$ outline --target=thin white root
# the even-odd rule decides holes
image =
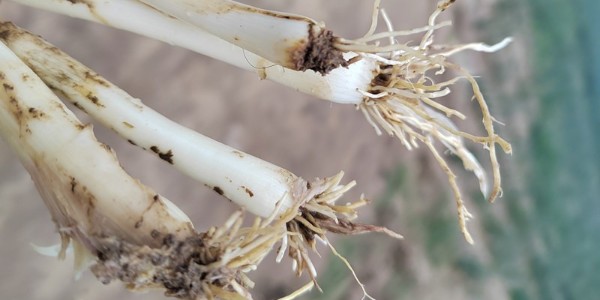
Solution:
[[[343,173],[341,172],[335,176],[323,179],[316,179],[310,182],[298,179],[294,193],[294,198],[297,199],[294,215],[286,214],[287,239],[281,245],[278,251],[278,258],[286,251],[293,260],[293,269],[299,277],[304,270],[308,270],[308,274],[316,286],[320,289],[316,281],[317,273],[309,254],[309,250],[316,251],[316,241],[320,240],[329,243],[325,235],[327,232],[350,235],[374,232],[379,232],[400,240],[402,236],[386,228],[370,225],[355,223],[351,221],[357,217],[357,209],[369,203],[366,199],[362,198],[355,202],[337,206],[336,201],[347,191],[354,186],[354,182],[344,185],[340,185]]]
[[[493,127],[494,119],[491,115],[475,78],[461,67],[445,59],[449,56],[465,50],[492,52],[500,50],[511,42],[510,37],[495,45],[489,45],[478,43],[453,46],[440,46],[432,44],[435,30],[450,25],[446,23],[435,23],[439,14],[448,8],[454,1],[446,0],[439,3],[437,8],[431,15],[427,26],[407,31],[374,33],[353,41],[341,40],[338,47],[347,51],[362,52],[361,56],[366,59],[371,59],[379,62],[379,69],[369,89],[362,91],[364,101],[356,107],[362,110],[368,121],[375,129],[378,134],[385,132],[390,135],[398,137],[403,145],[409,149],[418,148],[418,142],[425,143],[447,176],[457,205],[459,225],[464,236],[469,243],[473,241],[466,227],[466,222],[470,215],[465,207],[461,192],[456,180],[456,176],[434,145],[434,141],[440,142],[447,150],[461,159],[466,170],[472,171],[478,180],[481,192],[492,202],[501,194],[501,184],[500,167],[497,160],[496,143],[507,153],[511,153],[511,145],[496,134]],[[483,125],[487,136],[477,136],[458,130],[450,118],[466,119],[464,114],[441,103],[440,99],[450,93],[450,87],[461,79],[466,79],[470,84],[476,101],[483,116]],[[488,182],[485,170],[464,143],[463,139],[478,143],[488,150],[492,171],[492,183]],[[391,41],[388,46],[372,42],[388,37],[396,37],[399,33],[410,34],[425,32],[419,46],[412,46]],[[447,81],[436,83],[435,77],[445,74],[448,69],[459,75]]]
[[[312,289],[315,285],[313,281],[311,281],[309,282],[299,289],[295,291],[289,295],[278,299],[279,300],[291,300],[296,299],[302,295],[312,290]]]
[[[507,37],[500,42],[496,44],[490,45],[483,43],[473,43],[461,45],[456,45],[452,46],[446,45],[432,45],[431,48],[433,50],[440,51],[444,51],[437,54],[448,57],[454,54],[467,50],[474,50],[472,51],[491,53],[496,52],[508,46],[513,41],[513,37]]]
[[[359,285],[361,288],[363,292],[363,296],[361,300],[366,298],[374,300],[376,299],[374,298],[368,294],[364,285],[358,278],[356,273],[352,267],[349,261],[336,250],[331,243],[327,241],[327,244],[331,250],[333,254],[341,260],[347,267],[351,272],[355,280]]]

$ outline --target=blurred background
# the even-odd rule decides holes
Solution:
[[[331,237],[340,253],[348,257],[371,296],[381,299],[596,299],[600,293],[600,143],[596,129],[600,127],[600,18],[600,2],[593,0],[459,0],[442,18],[452,20],[456,26],[439,32],[438,43],[482,42],[495,43],[510,35],[516,39],[509,47],[495,54],[466,53],[452,59],[476,74],[495,117],[507,125],[496,128],[513,146],[513,156],[502,155],[504,196],[491,206],[478,191],[476,180],[454,163],[470,209],[476,218],[468,223],[476,242],[472,247],[464,241],[457,226],[454,203],[445,176],[425,149],[408,152],[395,138],[377,135],[354,107],[320,101],[197,54],[125,32],[13,4],[9,1],[0,2],[0,16],[46,38],[159,112],[210,137],[282,166],[305,178],[329,176],[344,169],[347,181],[357,180],[358,184],[347,196],[350,200],[364,193],[375,202],[362,211],[361,221],[386,226],[406,236],[399,242],[378,234],[350,237]],[[118,282],[104,287],[88,272],[75,282],[71,259],[64,262],[37,254],[29,244],[50,245],[59,242],[55,228],[27,173],[4,142],[0,144],[0,299],[164,299],[160,291],[139,294],[127,292]],[[183,208],[200,230],[222,223],[235,208],[213,192],[179,174],[163,162],[135,148],[98,125],[94,127],[99,139],[115,149],[125,169]],[[325,22],[337,35],[349,38],[361,36],[368,29],[371,2],[362,0],[326,1],[311,0],[277,1],[243,1],[265,8],[300,13]],[[344,265],[324,248],[320,248],[319,283],[325,293],[314,291],[302,299],[361,299],[362,292]],[[254,299],[276,299],[301,286],[309,278],[294,279],[288,259],[278,266],[271,255],[251,277],[257,282]],[[382,1],[397,29],[424,26],[437,1],[386,0]],[[467,85],[458,85],[448,102],[470,115],[459,127],[478,133],[481,117],[472,105]],[[485,164],[486,154],[478,146],[470,145]]]

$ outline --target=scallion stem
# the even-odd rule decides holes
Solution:
[[[311,70],[324,74],[338,67],[347,65],[347,61],[343,58],[342,53],[333,46],[336,39],[331,32],[322,25],[306,17],[302,16],[265,10],[228,0],[139,0],[157,9],[182,21],[195,25],[222,39],[256,54],[264,58],[287,68],[300,71]]]
[[[120,166],[112,150],[95,139],[91,126],[80,123],[75,117],[46,86],[4,43],[0,43],[0,79],[3,85],[0,89],[1,105],[0,129],[3,138],[7,140],[31,174],[61,232],[73,231],[75,235],[89,236],[110,234],[138,243],[151,243],[151,231],[179,233],[184,236],[191,231],[191,224],[185,215],[167,200],[129,176]],[[123,203],[117,199],[129,199]],[[106,188],[117,185],[118,189]]]
[[[340,185],[342,173],[330,178],[318,179],[308,182],[284,169],[203,136],[164,117],[143,104],[63,52],[39,38],[9,23],[0,23],[1,39],[53,89],[63,95],[74,104],[107,127],[113,129],[131,143],[155,154],[189,176],[208,186],[221,195],[228,198],[257,216],[281,219],[283,215],[292,215],[286,226],[293,245],[280,251],[288,251],[298,266],[298,273],[307,268],[315,278],[316,273],[305,247],[314,247],[315,235],[324,239],[327,231],[345,234],[354,234],[366,232],[383,232],[396,237],[400,237],[384,228],[352,223],[351,219],[356,218],[356,209],[367,203],[362,199],[351,205],[336,205],[336,201],[356,183]]]
[[[376,33],[374,24],[365,36],[355,40],[336,38],[332,40],[334,48],[342,52],[350,66],[335,68],[323,76],[311,71],[299,72],[279,65],[254,53],[260,53],[285,66],[290,66],[273,57],[273,43],[285,36],[285,30],[274,35],[268,42],[248,45],[244,42],[260,41],[256,34],[267,27],[284,28],[296,26],[298,21],[312,26],[317,23],[307,18],[290,16],[289,25],[281,13],[270,12],[224,0],[197,1],[187,0],[141,0],[157,9],[134,1],[111,1],[89,0],[84,3],[73,3],[67,0],[52,1],[52,5],[32,0],[13,0],[15,1],[106,24],[172,43],[258,73],[261,78],[267,78],[320,98],[334,102],[357,105],[379,134],[384,132],[397,137],[409,150],[425,143],[431,151],[438,151],[432,142],[437,141],[463,162],[465,169],[473,171],[479,181],[481,190],[492,203],[501,193],[501,178],[496,152],[496,143],[507,153],[511,152],[510,144],[495,133],[491,114],[475,79],[466,70],[448,61],[447,57],[463,50],[494,51],[506,46],[510,40],[506,40],[496,45],[472,44],[453,46],[436,45],[433,39],[435,31],[449,23],[437,23],[438,16],[452,5],[452,0],[441,0],[424,27],[406,31],[394,31],[387,15],[382,13],[388,28],[388,32]],[[450,93],[450,87],[459,79],[466,79],[471,85],[475,99],[483,115],[483,125],[487,136],[476,136],[459,130],[450,118],[454,116],[464,118],[463,114],[441,103],[441,97]],[[455,174],[443,157],[433,152],[434,156],[447,175],[458,206],[461,229],[469,241],[461,193],[456,187]],[[484,169],[465,144],[464,139],[483,145],[489,152],[493,181],[489,183]],[[397,43],[393,37],[421,33],[425,33],[419,44],[415,46]],[[453,80],[437,82],[436,77],[447,73],[448,69],[456,74]],[[233,24],[252,27],[247,38]],[[377,1],[374,6],[373,23],[381,11]],[[301,30],[290,29],[290,40],[295,40]],[[133,14],[137,17],[133,22],[128,16]],[[387,39],[389,44],[381,43],[380,39]],[[232,45],[236,43],[248,49]]]
[[[362,59],[351,64],[346,68],[336,68],[324,76],[312,71],[306,71],[302,72],[283,67],[246,49],[237,46],[207,32],[200,28],[170,16],[137,1],[122,1],[88,0],[84,2],[73,3],[68,0],[41,1],[33,0],[11,0],[18,3],[102,24],[132,32],[197,52],[215,59],[258,74],[261,78],[271,80],[321,99],[346,104],[360,104],[364,96],[356,90],[367,90],[378,67],[378,63],[370,59]],[[344,53],[345,60],[357,59],[357,54]]]
[[[132,289],[163,287],[168,294],[187,299],[194,299],[218,296],[224,299],[251,299],[248,289],[253,285],[245,273],[253,269],[286,233],[285,226],[295,216],[291,210],[277,219],[266,222],[258,219],[251,228],[241,228],[242,214],[238,211],[220,228],[211,228],[207,233],[197,233],[186,215],[172,203],[128,175],[120,166],[112,150],[95,139],[91,126],[82,124],[60,101],[36,74],[23,63],[4,43],[0,42],[0,137],[4,138],[17,154],[32,178],[52,216],[61,237],[60,257],[64,257],[67,247],[73,245],[77,268],[92,264],[91,270],[104,284],[117,279],[124,282]]]

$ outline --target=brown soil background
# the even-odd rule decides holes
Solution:
[[[355,107],[331,104],[260,79],[256,76],[183,49],[103,26],[45,12],[4,1],[0,5],[0,19],[12,21],[47,39],[161,113],[212,138],[284,167],[305,178],[328,176],[344,169],[346,181],[356,179],[359,185],[346,196],[351,200],[362,193],[375,200],[386,190],[386,176],[401,164],[414,174],[417,197],[396,197],[392,212],[383,220],[367,208],[362,212],[361,221],[388,225],[407,236],[404,241],[390,241],[381,235],[354,238],[358,248],[371,249],[371,255],[353,262],[372,296],[381,296],[381,283],[399,268],[409,269],[416,280],[416,299],[466,299],[467,291],[460,287],[460,279],[453,279],[452,270],[434,270],[421,251],[424,246],[417,236],[411,236],[411,224],[405,222],[403,209],[408,201],[417,201],[422,213],[446,200],[451,203],[445,178],[425,150],[409,152],[394,138],[377,136]],[[48,245],[59,242],[54,226],[28,175],[4,142],[0,141],[0,293],[0,299],[164,299],[160,291],[141,294],[127,292],[119,282],[104,287],[88,272],[75,282],[71,261],[62,262],[36,253],[29,244]],[[191,218],[199,230],[222,223],[235,208],[213,192],[183,176],[158,159],[131,146],[100,126],[95,126],[98,138],[113,147],[125,168],[133,175],[179,205]],[[267,8],[303,14],[325,22],[337,35],[349,38],[360,36],[368,29],[371,1],[352,0],[336,1],[301,0],[291,1],[264,1],[245,2]],[[291,291],[307,280],[295,280],[288,260],[277,266],[270,256],[253,276],[257,283],[255,299],[272,299]],[[475,41],[477,36],[467,29],[475,20],[487,17],[487,9],[494,1],[464,0],[451,10],[462,19],[454,20],[459,31],[445,30],[443,41]],[[388,1],[384,3],[397,29],[423,26],[436,1]],[[492,278],[485,285],[487,299],[503,299],[507,297],[501,282]],[[483,71],[485,56],[474,54],[461,59],[476,75]],[[355,299],[360,299],[360,289],[349,278],[339,284],[354,291]],[[465,173],[458,173],[470,189],[475,186],[474,180]],[[473,255],[485,255],[485,249],[464,246]],[[476,220],[470,224],[476,239],[481,237]],[[457,226],[453,231],[456,239],[461,239]],[[330,258],[326,255],[321,259],[314,258],[320,264]],[[463,128],[477,123],[472,117]]]

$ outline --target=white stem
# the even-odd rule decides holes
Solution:
[[[357,90],[368,90],[370,84],[378,67],[377,61],[366,58],[351,64],[346,68],[336,68],[324,76],[309,70],[304,72],[291,70],[217,37],[197,27],[171,17],[137,1],[126,0],[120,1],[90,0],[74,3],[68,0],[50,0],[46,1],[32,0],[12,0],[15,2],[70,16],[103,24],[139,34],[196,52],[258,74],[261,78],[271,80],[316,97],[338,103],[355,104],[361,103],[363,96]],[[343,55],[347,61],[357,54],[347,53]]]
[[[283,230],[281,234],[270,234],[255,241],[264,248],[280,238],[284,231],[289,233],[285,238],[292,242],[280,251],[288,251],[298,266],[298,275],[307,268],[314,279],[316,272],[306,250],[307,246],[314,249],[315,235],[324,238],[325,232],[352,234],[368,232],[383,232],[399,238],[383,227],[353,223],[349,220],[356,217],[356,209],[368,203],[364,199],[345,205],[337,205],[336,201],[348,190],[354,186],[354,182],[344,185],[340,185],[343,172],[333,177],[308,182],[281,168],[219,143],[181,126],[160,115],[81,64],[37,36],[28,33],[9,23],[0,23],[0,38],[54,90],[66,96],[69,100],[108,127],[113,129],[132,143],[154,153],[189,176],[212,187],[217,192],[227,197],[256,215],[268,218],[266,224],[276,221]],[[243,255],[245,251],[237,253],[233,256]],[[249,247],[247,251],[256,252]]]
[[[112,150],[95,139],[91,126],[82,125],[76,118],[45,85],[5,44],[0,42],[0,134],[19,156],[24,165],[30,173],[62,235],[77,238],[88,247],[94,247],[94,239],[108,235],[121,238],[132,243],[154,245],[159,242],[152,239],[152,232],[171,233],[183,237],[191,233],[192,227],[187,216],[167,200],[128,175],[120,166]]]
[[[179,19],[199,27],[214,35],[285,67],[293,69],[297,69],[298,60],[303,58],[293,57],[298,54],[303,56],[303,51],[312,41],[314,34],[318,34],[325,29],[312,20],[306,17],[275,12],[260,9],[228,0],[205,0],[201,1],[193,0],[139,0],[142,2]]]
[[[272,214],[278,201],[282,201],[282,212],[293,206],[293,187],[298,178],[287,170],[213,140],[174,122],[146,106],[138,99],[134,98],[80,63],[38,37],[21,30],[9,23],[2,23],[0,27],[7,45],[45,81],[49,86],[65,95],[69,100],[107,127],[112,129],[135,145],[155,154],[175,167],[185,174],[204,184],[258,216],[267,217]]]
[[[231,299],[252,299],[248,290],[254,285],[245,273],[254,269],[282,236],[286,234],[286,224],[297,214],[290,210],[278,220],[268,223],[257,220],[252,228],[241,228],[243,214],[237,213],[221,228],[211,228],[205,235],[195,232],[187,216],[173,204],[124,172],[111,149],[95,140],[91,126],[81,124],[34,72],[25,65],[4,43],[0,42],[0,137],[4,138],[17,154],[30,174],[49,210],[61,236],[60,257],[64,257],[69,243],[73,245],[76,268],[91,265],[91,271],[105,284],[118,279],[134,290],[163,287],[167,293],[187,299],[202,299],[216,295]],[[90,81],[99,78],[89,76]]]
[[[463,143],[463,138],[483,145],[489,152],[493,178],[489,194],[490,203],[501,194],[501,178],[495,150],[496,143],[507,153],[511,152],[510,144],[495,133],[491,116],[475,79],[461,67],[446,61],[447,56],[462,50],[495,51],[507,45],[508,39],[497,45],[469,44],[440,50],[433,42],[434,31],[448,24],[436,22],[437,17],[452,4],[454,0],[442,0],[431,15],[427,26],[413,30],[392,32],[388,21],[389,33],[375,34],[372,26],[367,35],[357,40],[332,39],[333,48],[343,51],[350,67],[334,69],[323,77],[312,71],[298,72],[278,66],[273,66],[271,61],[244,50],[203,31],[197,25],[233,42],[241,31],[232,28],[232,24],[252,27],[254,21],[257,27],[250,31],[254,35],[270,22],[276,27],[283,20],[270,20],[267,16],[278,18],[282,15],[252,8],[229,1],[155,0],[138,0],[153,5],[158,9],[133,1],[88,0],[81,2],[66,0],[42,1],[26,0],[15,1],[106,24],[166,41],[216,58],[246,69],[253,69],[263,78],[268,78],[317,97],[339,103],[354,104],[362,110],[370,123],[381,133],[379,127],[391,135],[397,136],[408,149],[418,146],[417,140],[430,145],[436,139],[462,160],[465,168],[474,172],[484,193],[488,190],[483,168]],[[447,107],[434,98],[444,96],[449,91],[448,86],[461,77],[469,81],[482,114],[486,136],[476,136],[456,129],[449,118],[453,116],[464,117],[461,113]],[[418,47],[397,43],[392,38],[398,35],[411,34],[426,31]],[[447,82],[435,83],[435,77],[444,74],[447,68],[461,75]],[[451,170],[447,173],[458,203],[462,206],[462,196],[456,187],[454,174]],[[300,17],[291,21],[306,21],[314,29],[325,30],[308,19]],[[381,45],[377,40],[387,37],[393,42]],[[264,47],[273,48],[273,41],[267,38]],[[460,213],[461,227],[465,224],[466,214]],[[297,31],[291,30],[290,38],[295,39]],[[223,32],[216,27],[222,23],[225,27]],[[447,167],[444,161],[438,160],[443,169]],[[262,37],[253,36],[248,42],[254,39],[261,41]],[[264,49],[252,50],[265,55]],[[233,15],[241,17],[239,23],[234,19]],[[273,33],[278,40],[282,33]],[[378,11],[376,2],[374,14]]]

